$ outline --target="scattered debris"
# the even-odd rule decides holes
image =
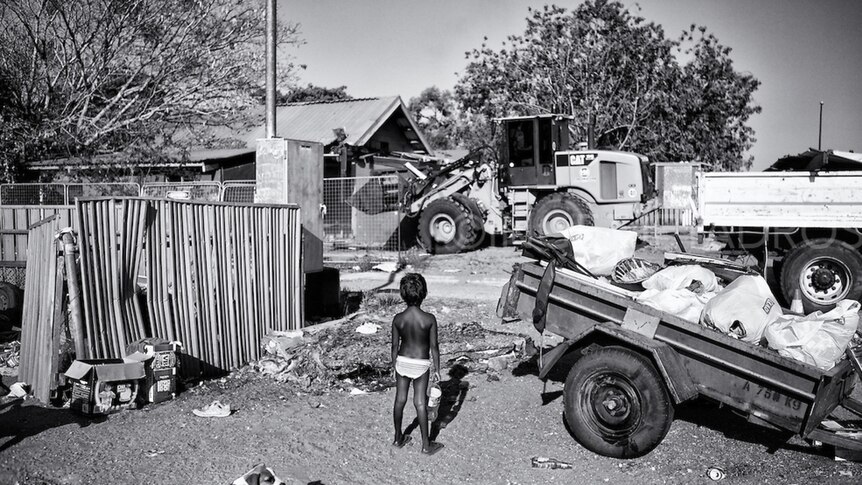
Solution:
[[[0,376],[17,376],[20,359],[20,342],[18,340],[0,344]]]
[[[150,458],[160,455],[165,454],[165,450],[161,450],[152,449],[144,451],[144,452],[147,456],[148,457],[152,457]]]
[[[383,262],[373,267],[374,270],[379,271],[390,273],[394,273],[398,271],[398,266],[396,262]]]
[[[242,476],[233,481],[231,485],[256,485],[260,484],[275,485],[286,485],[285,482],[278,478],[273,470],[263,464],[258,464]]]
[[[361,334],[368,335],[374,334],[378,332],[381,328],[381,326],[377,324],[369,322],[366,322],[356,328],[356,332]]]
[[[718,481],[722,480],[726,477],[726,473],[722,468],[716,467],[710,467],[706,472],[707,477],[714,481]]]
[[[26,398],[29,394],[30,390],[30,386],[28,384],[21,382],[17,382],[9,386],[10,393],[6,396],[13,398]]]
[[[570,463],[551,458],[540,456],[536,456],[531,458],[532,467],[536,468],[559,469],[573,469],[573,465]]]

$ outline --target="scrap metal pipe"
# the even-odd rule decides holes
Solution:
[[[69,303],[71,333],[73,337],[76,357],[81,358],[88,357],[85,344],[83,329],[83,313],[81,305],[81,289],[78,268],[76,261],[77,249],[77,245],[71,226],[61,230],[60,235],[63,242],[63,246],[64,260],[66,269]]]

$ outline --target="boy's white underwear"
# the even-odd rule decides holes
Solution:
[[[396,356],[395,369],[398,374],[411,379],[415,379],[423,375],[429,370],[432,363],[430,359],[418,359],[401,356]]]

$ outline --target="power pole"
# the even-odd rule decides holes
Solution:
[[[818,151],[822,150],[821,144],[822,146],[822,126],[823,112],[823,108],[824,102],[822,101],[821,100],[820,105],[819,124],[818,145]]]
[[[267,0],[266,25],[266,49],[265,53],[266,59],[266,138],[274,138],[276,135],[276,27],[277,23],[276,8],[277,0]]]

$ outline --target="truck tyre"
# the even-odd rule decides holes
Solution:
[[[537,201],[531,211],[529,224],[531,236],[543,236],[559,232],[573,225],[585,225],[590,226],[594,225],[593,215],[587,203],[584,199],[573,194],[557,192],[546,196]]]
[[[471,247],[475,247],[481,244],[484,233],[484,227],[485,217],[477,202],[465,195],[460,193],[456,193],[451,195],[451,198],[469,210],[471,217],[471,221],[473,228],[473,232],[475,239],[471,244]]]
[[[792,301],[795,289],[799,288],[805,314],[820,310],[825,312],[832,309],[836,303],[844,299],[860,300],[862,296],[862,255],[847,243],[825,238],[804,241],[786,255],[782,268],[780,281],[783,295],[788,303]]]
[[[567,377],[564,390],[565,419],[576,440],[587,449],[601,455],[616,458],[636,458],[649,453],[664,439],[674,418],[674,408],[663,381],[654,367],[644,356],[620,347],[607,347],[586,355],[579,359],[572,368]]]
[[[419,234],[420,242],[427,252],[433,254],[452,254],[471,249],[474,245],[478,238],[474,225],[474,218],[469,209],[450,197],[433,201],[426,207],[422,211],[419,222]]]

